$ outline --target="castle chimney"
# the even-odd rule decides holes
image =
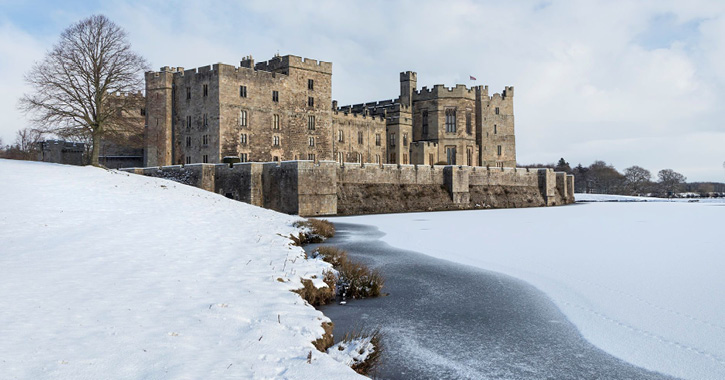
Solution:
[[[240,67],[250,68],[254,68],[254,60],[252,56],[250,55],[245,57],[244,57],[240,63]]]

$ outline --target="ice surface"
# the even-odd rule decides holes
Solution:
[[[324,333],[320,323],[330,320],[289,290],[302,287],[300,278],[320,278],[329,265],[318,260],[305,260],[303,250],[290,245],[289,234],[298,232],[292,225],[297,218],[230,200],[219,195],[164,180],[89,167],[0,160],[0,377],[4,379],[98,379],[123,378],[170,379],[252,379],[343,379],[364,378],[310,344]]]
[[[688,379],[724,379],[725,375],[725,252],[722,242],[722,228],[725,217],[725,203],[653,202],[600,202],[558,207],[376,215],[336,218],[332,221],[377,226],[385,235],[382,240],[393,246],[510,275],[525,280],[546,293],[591,343],[616,356],[644,368]]]

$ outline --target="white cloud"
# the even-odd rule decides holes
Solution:
[[[93,11],[101,11],[127,29],[134,47],[149,59],[154,69],[166,65],[190,68],[220,62],[237,64],[244,55],[253,54],[258,61],[270,58],[274,53],[293,54],[334,62],[333,95],[342,104],[394,98],[399,94],[398,72],[408,70],[418,71],[419,86],[469,84],[468,75],[473,75],[497,93],[508,85],[516,85],[515,107],[519,162],[552,162],[563,156],[570,161],[588,164],[596,158],[615,163],[620,170],[633,164],[650,165],[652,169],[677,166],[698,174],[683,173],[692,179],[721,179],[722,149],[708,142],[720,141],[725,113],[719,107],[725,99],[725,4],[719,1],[560,1],[484,2],[461,0],[449,2],[425,1],[313,2],[275,1],[221,2],[184,2],[172,4],[155,0],[105,3]],[[3,82],[16,83],[22,72],[21,58],[11,70],[3,70]],[[717,169],[706,169],[717,159]],[[674,142],[689,141],[681,147]],[[5,128],[0,133],[7,140]],[[691,137],[708,135],[708,139]]]

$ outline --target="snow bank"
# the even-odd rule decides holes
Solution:
[[[638,366],[688,379],[725,379],[725,251],[722,238],[725,203],[651,202],[604,202],[579,204],[558,207],[377,215],[337,218],[332,221],[376,226],[386,234],[382,239],[395,247],[409,249],[436,257],[508,274],[527,281],[547,294],[590,342],[610,353]]]
[[[297,231],[292,225],[296,218],[227,199],[218,195],[168,181],[95,168],[0,160],[0,371],[3,379],[141,378],[154,379],[246,378],[265,379],[345,379],[362,378],[349,368],[313,348],[311,342],[324,334],[321,323],[329,320],[289,290],[302,287],[299,278],[318,278],[329,265],[317,260],[304,260],[303,250],[289,245],[288,234]],[[312,363],[306,361],[312,351]]]

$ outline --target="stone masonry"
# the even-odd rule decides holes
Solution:
[[[496,167],[516,167],[513,107],[513,87],[508,87],[500,94],[489,95],[487,86],[468,87],[460,85],[450,88],[439,85],[417,89],[417,73],[409,71],[400,73],[400,95],[394,99],[339,107],[332,99],[332,63],[287,55],[256,63],[251,56],[243,58],[238,67],[221,63],[189,70],[179,67],[163,67],[158,72],[146,72],[145,142],[144,166],[160,166],[178,164],[236,162],[263,162],[293,160],[334,160],[340,163],[438,164]]]

